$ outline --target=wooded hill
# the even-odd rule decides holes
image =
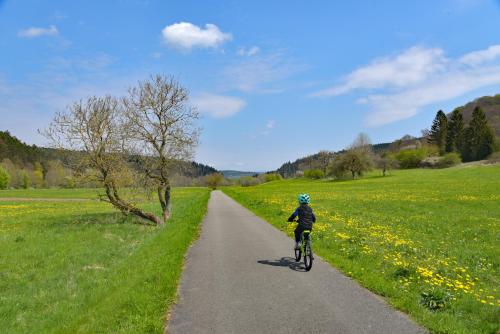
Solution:
[[[496,137],[500,137],[500,94],[493,96],[487,96],[481,97],[458,108],[462,113],[465,124],[469,123],[472,117],[473,110],[477,107],[480,107],[484,112],[489,125],[494,130]]]
[[[0,162],[3,162],[6,158],[20,169],[33,169],[34,165],[41,165],[44,174],[48,172],[50,162],[57,161],[64,162],[67,156],[64,152],[56,149],[41,147],[34,145],[29,145],[21,141],[16,137],[12,135],[9,131],[0,131]],[[195,162],[187,162],[182,164],[179,169],[183,175],[194,178],[211,174],[217,172],[217,170],[209,166]]]
[[[470,122],[474,109],[478,107],[484,111],[488,124],[494,132],[497,138],[497,142],[500,141],[500,94],[493,96],[484,96],[455,109],[462,111],[464,123],[466,127]],[[302,171],[316,169],[325,170],[325,168],[335,155],[344,152],[344,150],[336,152],[328,151],[324,151],[298,159],[293,162],[287,162],[275,171],[286,178],[296,176],[297,172]],[[376,144],[372,146],[374,153],[380,153],[387,150],[402,150],[415,148],[419,146],[418,142],[427,141],[422,138],[417,138],[408,135],[391,143],[386,143]],[[447,115],[450,120],[452,112]]]

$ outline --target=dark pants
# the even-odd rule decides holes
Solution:
[[[304,230],[312,230],[312,228],[309,228],[299,224],[294,231],[295,237],[295,241],[298,242],[300,241],[301,235]]]

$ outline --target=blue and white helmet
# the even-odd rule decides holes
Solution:
[[[298,200],[300,204],[309,204],[310,202],[310,197],[309,195],[304,193],[305,194],[301,194],[298,196]]]

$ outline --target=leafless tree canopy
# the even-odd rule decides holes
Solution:
[[[145,81],[139,82],[137,86],[129,89],[128,96],[123,101],[127,132],[131,139],[129,143],[136,156],[142,158],[139,165],[156,188],[163,213],[163,219],[167,220],[170,214],[170,195],[171,187],[170,178],[172,174],[173,165],[180,161],[184,161],[192,158],[194,148],[198,145],[199,130],[195,125],[195,121],[200,117],[196,109],[188,104],[188,92],[173,78],[168,76],[156,75]]]
[[[160,225],[167,221],[170,215],[171,177],[175,172],[174,168],[179,162],[191,159],[199,137],[199,129],[195,126],[200,114],[189,104],[187,91],[173,77],[157,75],[130,88],[127,96],[119,100],[110,96],[101,98],[93,97],[74,103],[66,112],[58,113],[44,134],[51,140],[53,146],[79,152],[75,155],[77,163],[74,169],[85,172],[91,169],[94,175],[105,190],[107,201],[124,213],[131,213]],[[152,186],[156,189],[162,210],[162,218],[142,210],[121,196],[120,189],[127,180],[136,182],[140,180],[142,185],[147,187]],[[131,160],[135,160],[135,164],[131,167]]]
[[[188,104],[188,92],[172,77],[157,75],[146,81],[139,82],[137,86],[130,88],[128,96],[123,99],[125,108],[124,113],[131,138],[137,144],[147,144],[134,147],[138,152],[145,155],[161,157],[173,161],[192,159],[193,149],[197,145],[199,129],[195,127],[195,121],[200,117],[196,109]]]
[[[106,172],[108,179],[112,177],[113,170],[112,166],[118,162],[119,158],[123,152],[123,140],[124,138],[119,130],[122,122],[120,118],[118,101],[109,95],[103,98],[91,97],[86,100],[81,100],[68,107],[67,111],[63,112],[57,113],[49,127],[43,134],[51,141],[53,146],[74,151],[85,152],[84,158],[77,161],[80,168],[92,167]],[[101,175],[101,181],[104,181],[104,175]]]
[[[123,198],[119,191],[123,181],[130,171],[125,159],[127,154],[125,150],[127,138],[126,132],[122,131],[124,124],[119,102],[109,95],[103,98],[93,97],[75,103],[64,112],[56,114],[52,122],[44,133],[55,147],[81,152],[78,156],[76,169],[82,171],[89,169],[96,170],[93,174],[104,187],[108,202],[125,214],[133,214],[160,225],[162,220],[150,213],[143,211]]]
[[[350,150],[365,149],[371,149],[371,145],[372,145],[371,141],[367,134],[363,133],[359,133],[358,135],[349,148]]]

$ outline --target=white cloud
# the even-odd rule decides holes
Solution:
[[[21,37],[27,38],[31,38],[43,36],[51,36],[58,35],[59,32],[56,26],[52,25],[49,28],[31,27],[27,29],[21,30],[18,32],[18,36]]]
[[[500,57],[500,45],[493,45],[486,49],[473,52],[467,54],[461,57],[459,60],[462,63],[473,66],[489,61],[491,61],[499,57]]]
[[[162,31],[162,35],[165,42],[169,45],[176,48],[187,50],[198,47],[199,48],[215,48],[232,39],[232,34],[222,32],[215,24],[206,24],[205,29],[188,22],[180,22],[165,27]]]
[[[266,127],[268,129],[273,129],[275,126],[275,121],[273,120],[269,120],[268,122],[267,120]]]
[[[381,95],[372,95],[367,97],[364,102],[372,106],[372,112],[365,121],[367,126],[378,126],[409,118],[415,115],[424,107],[431,104],[446,101],[483,87],[500,84],[500,66],[485,68],[464,71],[451,71],[430,81],[412,88],[395,94]]]
[[[344,94],[356,89],[370,89],[386,87],[403,87],[424,81],[437,71],[441,71],[447,61],[441,49],[435,48],[428,49],[420,47],[413,47],[398,55],[376,59],[368,65],[359,68],[348,75],[342,84],[325,89],[312,94],[314,96],[334,96]]]
[[[234,97],[207,93],[203,93],[199,95],[194,97],[192,103],[197,107],[200,112],[205,113],[215,118],[224,118],[232,116],[236,114],[242,110],[246,106],[246,102],[242,99]]]
[[[249,48],[248,49],[243,47],[238,49],[238,55],[243,56],[253,56],[260,52],[260,48],[258,46],[254,46]]]
[[[436,103],[448,101],[479,89],[500,84],[500,62],[491,62],[500,58],[500,46],[494,45],[486,49],[471,52],[455,59],[445,58],[443,49],[431,48],[413,47],[395,56],[375,60],[368,65],[357,69],[347,76],[343,84],[322,90],[310,95],[315,96],[334,96],[348,93],[354,90],[363,90],[369,93],[357,101],[369,106],[370,112],[364,122],[369,126],[379,126],[409,118],[417,114],[425,107]]]

